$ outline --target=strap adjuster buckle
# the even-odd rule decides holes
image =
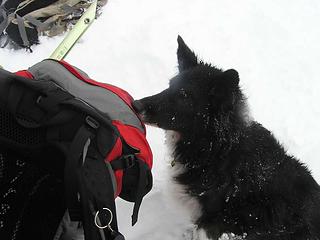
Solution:
[[[135,161],[136,159],[134,154],[128,154],[130,155],[125,155],[122,157],[123,159],[125,169],[130,168],[135,164]]]
[[[134,154],[126,154],[128,155],[124,155],[118,158],[113,161],[110,162],[111,165],[114,171],[119,170],[124,170],[128,169],[132,167],[136,164],[136,158]]]
[[[97,121],[92,117],[88,115],[89,116],[86,116],[85,120],[88,125],[92,128],[94,129],[98,129],[100,126],[99,122]]]

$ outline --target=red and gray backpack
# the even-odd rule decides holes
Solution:
[[[124,199],[135,203],[132,216],[132,224],[136,223],[139,209],[142,199],[152,188],[152,153],[146,139],[145,127],[132,108],[132,97],[125,91],[117,87],[90,79],[85,73],[63,61],[45,60],[28,69],[14,74],[0,69],[0,120],[1,124],[0,137],[1,144],[21,152],[29,159],[36,159],[37,164],[60,176],[64,180],[66,201],[68,212],[72,221],[82,221],[86,240],[93,239],[125,239],[118,231],[116,215],[115,198],[119,196]]]

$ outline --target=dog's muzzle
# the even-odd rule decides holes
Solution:
[[[144,111],[144,106],[141,102],[140,100],[137,100],[133,101],[132,105],[134,109],[138,114],[142,114]]]

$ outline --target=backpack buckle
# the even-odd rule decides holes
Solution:
[[[94,118],[90,116],[86,116],[85,120],[88,125],[92,128],[94,129],[98,129],[100,126],[99,122],[94,119]]]
[[[136,159],[134,154],[128,154],[130,155],[125,155],[121,158],[123,158],[123,161],[125,169],[131,168],[135,163],[135,161]]]
[[[126,154],[128,155],[124,155],[110,162],[111,166],[112,166],[113,170],[124,170],[130,168],[135,165],[136,159],[135,155],[133,154]]]

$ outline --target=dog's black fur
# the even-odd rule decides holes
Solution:
[[[202,209],[201,215],[195,223],[206,232],[209,238],[218,239],[222,233],[233,233],[239,235],[245,235],[248,240],[320,240],[320,188],[306,167],[294,157],[287,155],[284,149],[270,132],[257,122],[250,120],[246,117],[246,100],[238,86],[239,80],[238,73],[233,69],[224,71],[213,66],[199,61],[194,53],[186,46],[181,37],[178,37],[178,52],[179,74],[171,80],[169,88],[158,94],[135,101],[134,106],[146,123],[154,124],[161,128],[177,132],[180,136],[174,147],[174,156],[176,164],[184,164],[185,171],[176,177],[176,181],[186,187],[188,194],[197,199]]]

